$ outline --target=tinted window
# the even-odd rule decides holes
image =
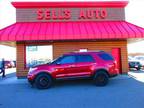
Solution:
[[[75,56],[77,57],[76,61],[79,62],[93,62],[94,61],[92,57],[89,55],[79,55]]]
[[[74,63],[75,63],[75,56],[65,56],[58,62],[61,64]]]
[[[60,56],[60,57],[53,60],[52,62],[48,63],[49,64],[57,64],[57,62],[59,62],[63,57],[64,56]]]
[[[97,55],[104,60],[114,60],[112,56],[108,54],[104,53],[100,54]]]

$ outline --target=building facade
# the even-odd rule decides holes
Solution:
[[[104,2],[12,2],[12,4],[16,9],[16,23],[4,29],[0,30],[0,40],[8,42],[8,41],[12,41],[16,43],[17,53],[17,78],[25,77],[27,75],[29,67],[28,63],[28,59],[37,54],[35,53],[29,57],[27,57],[31,54],[27,51],[33,51],[37,50],[38,46],[47,46],[51,46],[51,49],[45,47],[43,54],[47,54],[51,53],[52,57],[50,58],[54,59],[63,54],[64,53],[76,51],[91,51],[102,50],[112,54],[118,63],[119,72],[122,74],[128,72],[128,68],[127,45],[127,39],[144,38],[144,29],[140,27],[134,25],[125,21],[125,6],[129,3],[126,1],[106,1]]]

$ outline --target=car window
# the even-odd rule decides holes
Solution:
[[[99,56],[99,57],[104,60],[114,60],[112,56],[110,54],[102,53],[97,55]]]
[[[55,59],[49,63],[47,64],[55,64],[60,61],[63,57],[64,56],[61,56]]]
[[[61,58],[62,59],[59,61],[57,61],[61,64],[74,63],[75,63],[75,56],[63,56],[65,57]]]
[[[76,62],[93,62],[95,60],[89,55],[77,55],[76,58]]]

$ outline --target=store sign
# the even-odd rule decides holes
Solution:
[[[40,20],[69,20],[74,17],[71,16],[76,15],[77,15],[77,20],[93,19],[105,19],[107,16],[107,10],[104,8],[100,9],[96,8],[97,9],[78,9],[78,11],[74,11],[78,13],[73,13],[75,12],[70,9],[38,9],[37,12],[37,19]]]
[[[16,17],[17,22],[58,22],[81,21],[117,21],[124,20],[125,18],[124,8],[112,8],[108,7],[106,8],[102,7],[98,8],[92,7],[88,7],[90,8],[25,8],[18,8],[16,11],[17,16]]]

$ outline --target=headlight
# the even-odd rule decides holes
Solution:
[[[36,68],[31,68],[29,69],[29,73],[30,73],[36,70],[38,68],[34,67]]]

